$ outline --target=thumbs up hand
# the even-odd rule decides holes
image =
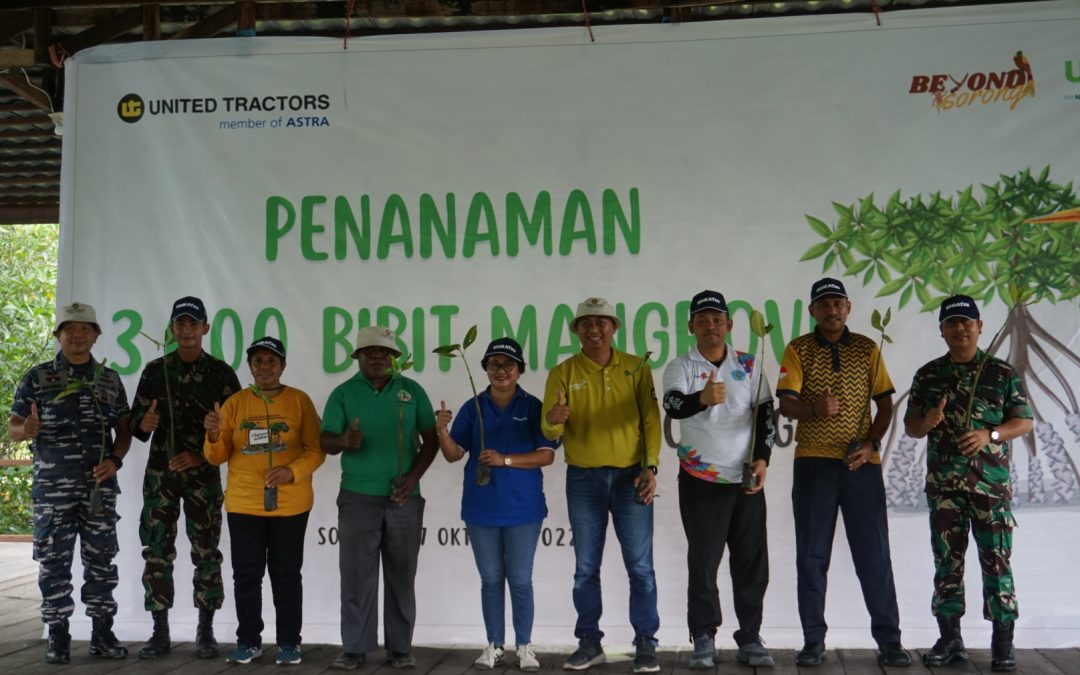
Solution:
[[[832,394],[830,387],[825,387],[825,389],[812,406],[815,416],[828,417],[838,415],[840,409],[839,402],[836,396]]]
[[[347,449],[357,449],[362,445],[364,434],[360,431],[359,424],[360,426],[359,418],[354,418],[350,426],[343,434],[343,447]]]
[[[717,371],[714,369],[711,373],[708,381],[700,393],[700,401],[704,406],[719,405],[726,403],[726,389],[723,379],[716,381]]]
[[[550,425],[559,425],[566,422],[570,415],[570,409],[564,393],[561,389],[558,393],[557,402],[547,413],[547,420]]]
[[[30,415],[23,421],[23,433],[26,438],[36,438],[40,430],[41,423],[36,404],[32,402]]]
[[[438,435],[442,436],[447,434],[452,415],[451,411],[446,408],[445,401],[441,401],[441,406],[440,410],[436,412],[436,430]]]
[[[207,413],[204,419],[204,425],[207,435],[207,439],[211,442],[217,442],[220,437],[221,411],[220,402],[215,402],[213,410]]]
[[[156,412],[157,401],[155,398],[151,403],[149,408],[141,420],[139,426],[144,433],[152,433],[158,428],[160,420],[160,415]]]
[[[945,420],[945,408],[947,404],[947,400],[944,395],[937,406],[930,409],[925,416],[925,422],[927,426],[927,430],[935,428]]]

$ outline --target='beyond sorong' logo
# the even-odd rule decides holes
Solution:
[[[138,94],[130,93],[121,98],[117,106],[117,113],[121,120],[128,123],[134,123],[139,121],[143,116],[145,109],[144,101]]]
[[[948,73],[912,76],[909,94],[930,94],[933,98],[931,104],[938,112],[969,107],[975,104],[988,105],[996,103],[1007,103],[1011,111],[1025,98],[1035,96],[1034,76],[1030,62],[1022,51],[1017,51],[1013,57],[1013,67],[1007,70],[966,72],[960,78]]]

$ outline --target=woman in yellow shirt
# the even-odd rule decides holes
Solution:
[[[247,350],[248,362],[255,384],[231,396],[206,416],[205,458],[214,465],[228,463],[225,505],[230,533],[235,602],[238,622],[236,649],[225,659],[231,663],[248,663],[262,654],[262,580],[268,568],[276,610],[277,664],[301,663],[302,587],[301,571],[307,522],[313,503],[312,474],[326,459],[319,442],[320,419],[307,393],[280,383],[286,363],[284,346],[277,338],[266,337],[256,340]]]

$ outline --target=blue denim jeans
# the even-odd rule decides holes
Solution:
[[[509,586],[516,646],[530,644],[534,617],[534,602],[532,582],[533,563],[542,523],[538,521],[521,525],[502,527],[465,524],[481,581],[481,602],[488,643],[503,647],[505,641],[505,587]]]
[[[599,626],[602,609],[600,571],[610,513],[630,582],[629,617],[635,632],[635,640],[646,639],[655,643],[655,634],[659,627],[657,604],[657,591],[652,552],[653,534],[653,505],[636,504],[634,480],[640,472],[640,467],[618,468],[585,468],[567,466],[566,487],[569,520],[572,528],[576,563],[573,593],[574,604],[578,615],[574,633],[577,638],[599,643],[603,636]]]

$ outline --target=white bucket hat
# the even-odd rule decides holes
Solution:
[[[612,320],[617,331],[621,326],[621,323],[615,312],[615,308],[606,299],[594,297],[587,299],[578,305],[575,316],[570,325],[571,330],[576,330],[577,322],[581,319],[588,316],[601,316],[609,318]]]
[[[80,322],[92,324],[99,335],[102,331],[97,321],[94,308],[88,304],[76,302],[62,307],[58,310],[56,322],[54,329],[54,334],[59,331],[63,324],[69,322]]]
[[[356,340],[356,348],[352,354],[352,358],[358,358],[360,350],[370,347],[382,347],[394,353],[395,357],[401,357],[401,352],[397,345],[395,334],[388,328],[376,326],[361,328],[358,332]]]

